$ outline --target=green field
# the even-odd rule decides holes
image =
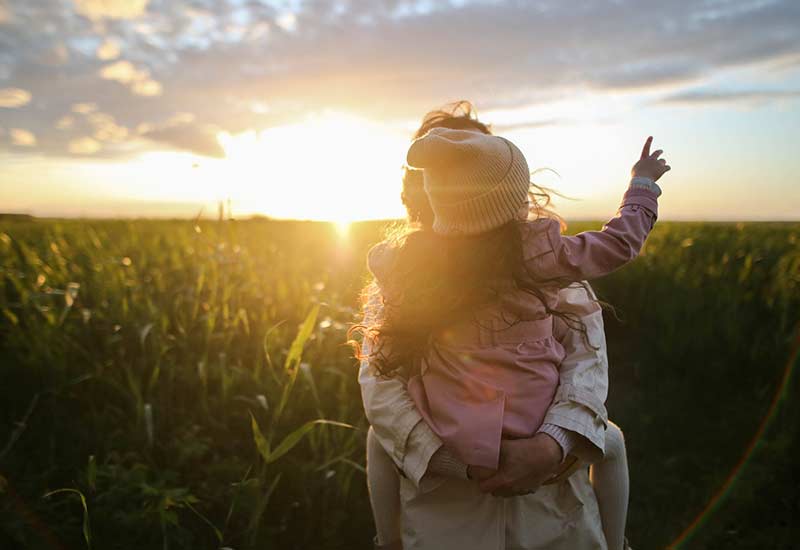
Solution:
[[[356,378],[357,366],[344,342],[347,325],[356,318],[358,292],[366,278],[364,251],[381,236],[381,224],[355,224],[344,239],[329,224],[268,221],[21,221],[0,223],[0,548],[184,549],[188,548],[367,549],[372,532],[363,471],[365,424]],[[626,432],[632,483],[629,535],[635,549],[665,548],[691,524],[741,460],[780,388],[800,324],[800,224],[733,224],[659,223],[639,260],[594,286],[617,311],[606,315],[611,370],[610,415]],[[799,384],[795,375],[783,387],[783,397],[748,459],[717,506],[713,507],[681,548],[784,549],[800,547],[800,477],[796,461],[800,455]],[[319,419],[352,425],[308,424]]]

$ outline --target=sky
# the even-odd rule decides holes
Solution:
[[[613,215],[645,138],[652,134],[673,169],[662,178],[661,220],[800,220],[800,3],[795,0],[595,0],[461,1],[353,0],[337,2],[314,0],[0,0],[0,211],[47,216],[116,217],[185,217],[215,214],[218,201],[230,202],[233,214],[339,221],[401,217],[400,174],[411,135],[425,112],[461,98],[473,102],[481,119],[521,147],[531,168],[548,168],[533,179],[560,192],[555,207],[568,219],[597,219]]]

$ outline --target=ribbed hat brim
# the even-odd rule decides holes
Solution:
[[[528,193],[530,186],[530,177],[525,163],[513,163],[511,169],[504,180],[487,192],[467,200],[451,203],[443,203],[436,201],[430,201],[435,215],[433,227],[434,232],[445,235],[473,235],[492,230],[518,218],[521,209],[528,201]]]

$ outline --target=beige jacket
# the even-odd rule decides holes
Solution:
[[[511,549],[606,549],[595,497],[585,467],[561,483],[545,486],[532,495],[510,498],[497,498],[479,492],[474,482],[425,474],[431,457],[443,444],[424,422],[411,399],[401,378],[380,378],[365,360],[360,366],[359,377],[366,414],[379,441],[403,474],[401,493],[403,508],[403,543],[406,550],[414,548],[434,550],[452,548],[460,550]],[[604,404],[607,394],[607,356],[602,314],[593,294],[581,288],[568,288],[561,291],[559,308],[576,312],[587,326],[589,340],[598,350],[586,346],[580,334],[561,327],[561,341],[568,355],[560,367],[560,386],[544,421],[577,433],[585,438],[585,444],[572,452],[590,463],[603,456],[607,415]],[[371,304],[366,321],[380,313],[380,304]],[[365,342],[365,354],[369,353],[369,342]]]

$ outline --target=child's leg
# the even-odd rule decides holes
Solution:
[[[369,491],[369,495],[376,527],[377,543],[381,548],[401,548],[400,543],[401,534],[400,523],[401,514],[399,488],[399,476],[394,464],[375,436],[371,426],[367,435],[367,480]]]
[[[591,480],[598,501],[603,528],[609,550],[623,550],[629,493],[629,477],[625,445],[623,435],[619,427],[609,421],[606,433],[605,450],[605,456],[603,460],[591,466]]]

